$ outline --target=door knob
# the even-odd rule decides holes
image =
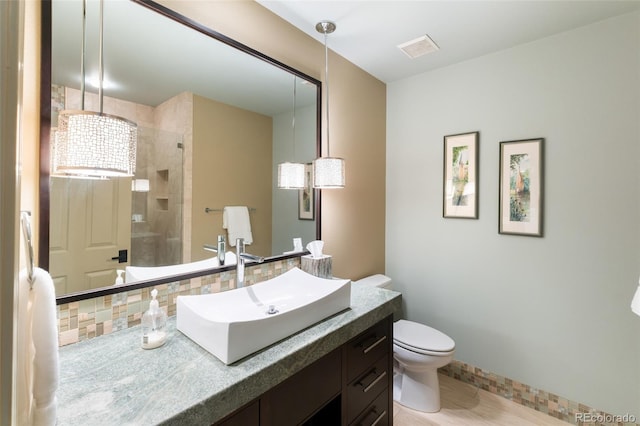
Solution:
[[[119,264],[120,263],[126,263],[128,260],[128,252],[125,248],[124,250],[119,250],[118,252],[118,256],[112,257],[111,260],[117,260]]]

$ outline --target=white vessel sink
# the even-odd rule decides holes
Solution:
[[[193,296],[177,296],[177,329],[226,364],[232,363],[242,358],[350,307],[351,280],[320,279],[295,268],[275,278],[246,287],[213,294]]]
[[[180,264],[163,266],[152,266],[148,267],[140,266],[129,266],[125,267],[125,283],[129,283],[138,281],[156,279],[175,275],[189,273],[221,266],[216,256],[214,256],[203,260]],[[226,260],[225,265],[232,265],[236,263],[236,254],[230,251],[225,252]]]

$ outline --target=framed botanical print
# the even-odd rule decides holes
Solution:
[[[444,157],[443,198],[443,218],[461,218],[478,219],[478,165],[479,131],[460,134],[444,136]]]
[[[543,138],[522,140],[500,142],[499,199],[499,233],[539,237],[543,236],[542,224],[543,220]]]
[[[298,205],[298,216],[299,220],[314,220],[315,202],[315,192],[313,188],[313,168],[311,163],[307,163],[305,166],[305,187],[299,190]]]

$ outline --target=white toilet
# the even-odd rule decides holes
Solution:
[[[399,320],[394,323],[393,333],[394,367],[394,388],[393,392],[394,400],[407,407],[424,412],[436,412],[440,410],[440,395],[437,369],[446,365],[452,361],[456,343],[448,336],[437,330],[422,324],[405,320]],[[354,282],[355,285],[367,285],[391,289],[391,279],[384,275],[376,274]]]

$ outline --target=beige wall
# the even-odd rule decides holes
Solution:
[[[17,283],[17,267],[25,265],[24,250],[18,250],[21,238],[18,223],[18,210],[28,210],[32,212],[32,230],[37,233],[38,215],[37,187],[39,123],[39,69],[40,12],[37,2],[0,2],[0,197],[0,281],[2,285],[0,289],[0,424],[14,424],[16,404],[13,393],[14,384],[15,342],[15,323],[17,295],[14,289]],[[16,168],[16,157],[19,163]]]
[[[355,279],[374,273],[384,272],[385,226],[385,179],[386,85],[330,51],[331,95],[330,103],[331,125],[331,155],[345,158],[347,167],[346,188],[339,190],[324,190],[322,196],[322,238],[325,242],[325,251],[333,256],[333,271],[335,275]],[[246,45],[318,79],[322,79],[324,70],[324,46],[253,1],[162,1],[160,3]],[[339,21],[336,35],[342,30]]]
[[[271,193],[272,171],[272,118],[195,95],[193,99],[192,209],[192,227],[191,252],[193,261],[211,257],[211,253],[203,250],[203,244],[216,244],[218,234],[227,235],[226,231],[222,227],[222,212],[205,213],[205,208],[220,209],[227,205],[245,205],[257,210],[249,212],[254,243],[247,247],[247,252],[264,255],[271,252],[271,236],[272,200]]]

